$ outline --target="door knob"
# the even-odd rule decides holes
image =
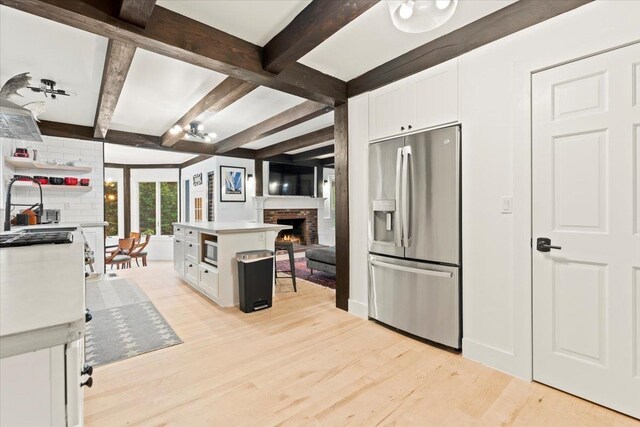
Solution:
[[[405,130],[404,126],[401,126],[401,131],[404,131]]]
[[[92,320],[92,315],[89,309],[85,309],[85,322],[88,322]]]
[[[412,125],[408,125],[408,129],[411,130],[412,129]]]
[[[550,249],[561,250],[561,246],[557,246],[551,245],[551,239],[543,237],[542,238],[538,238],[537,241],[536,249],[541,252],[549,252],[552,250]]]
[[[91,377],[89,377],[86,381],[81,383],[80,386],[85,386],[89,388],[91,388],[93,383],[93,378]]]
[[[91,376],[93,373],[93,366],[89,365],[84,365],[84,366],[81,372],[81,375],[87,375]]]

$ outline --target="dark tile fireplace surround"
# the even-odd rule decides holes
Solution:
[[[318,228],[317,209],[265,209],[263,215],[265,223],[276,224],[284,224],[293,226],[293,230],[284,230],[279,233],[277,240],[290,240],[301,245],[313,245],[318,243]]]

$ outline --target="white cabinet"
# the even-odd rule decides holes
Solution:
[[[174,239],[173,251],[174,269],[180,276],[184,275],[184,260],[185,256],[184,249],[184,242],[183,238],[176,235]]]
[[[184,277],[187,281],[193,285],[197,286],[199,285],[198,268],[197,264],[185,259],[184,262]]]
[[[187,240],[184,247],[185,255],[185,259],[195,264],[198,264],[200,259],[199,254],[199,250],[200,246],[194,242]]]
[[[0,359],[0,426],[34,426],[75,427],[83,425],[83,413],[82,409],[83,395],[81,387],[83,354],[82,339],[65,344]]]
[[[459,121],[458,106],[458,79],[457,60],[452,60],[371,92],[369,96],[369,140],[375,140],[400,135],[419,130]]]
[[[406,131],[409,124],[407,96],[407,89],[406,82],[404,80],[387,85],[369,94],[369,131],[370,139],[373,140],[402,133]]]
[[[199,267],[200,288],[204,291],[203,292],[209,296],[216,298],[218,297],[218,270],[214,267],[210,267],[205,264],[201,264]]]

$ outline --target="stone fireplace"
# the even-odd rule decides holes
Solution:
[[[284,230],[279,233],[276,240],[281,241],[291,241],[296,244],[305,245],[312,245],[318,243],[318,216],[317,209],[264,209],[264,223],[292,225],[293,229],[289,230]]]

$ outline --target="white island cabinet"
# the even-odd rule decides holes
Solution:
[[[174,230],[174,268],[180,277],[196,290],[224,308],[239,305],[239,292],[236,253],[251,250],[267,250],[274,251],[276,235],[282,230],[291,228],[292,226],[272,224],[245,222],[181,222],[173,224]],[[213,242],[217,245],[217,263],[206,260],[206,241]]]

